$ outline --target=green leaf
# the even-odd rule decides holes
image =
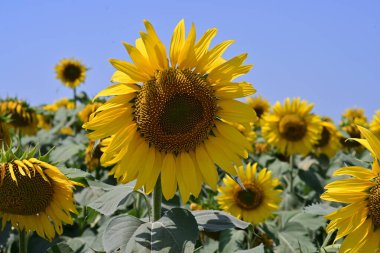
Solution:
[[[304,208],[304,212],[309,214],[316,215],[324,216],[336,210],[337,209],[331,206],[326,203],[314,203],[314,204],[307,206]]]
[[[309,237],[307,232],[305,228],[300,223],[294,222],[288,222],[283,229],[278,232],[278,236],[280,243],[278,247],[276,247],[275,252],[282,253],[307,252],[316,252],[316,248]]]
[[[105,230],[102,238],[104,250],[107,252],[124,252],[127,245],[134,233],[140,226],[144,224],[144,222],[132,216],[126,215],[122,215],[112,218],[107,226]]]
[[[74,253],[81,252],[81,248],[82,250],[85,246],[85,243],[81,240],[78,238],[72,238],[74,239],[69,238],[67,241],[61,242],[47,250],[48,253]]]
[[[242,230],[229,229],[225,230],[220,233],[219,252],[222,253],[229,253],[244,249],[247,249],[247,234],[248,233],[243,230]]]
[[[318,195],[321,195],[324,191],[321,180],[313,170],[308,170],[306,171],[302,170],[298,170],[298,175],[307,185],[318,193]]]
[[[244,250],[240,250],[234,252],[236,253],[265,253],[265,252],[263,244],[261,244],[251,249]]]
[[[198,237],[198,231],[196,221],[192,214],[187,210],[179,208],[173,208],[165,214],[162,218],[155,222],[149,222],[142,225],[137,229],[129,241],[125,252],[154,253],[178,253],[176,252],[191,253],[194,251],[195,244]]]
[[[102,195],[97,199],[91,202],[88,206],[101,213],[108,216],[112,215],[126,200],[128,197],[133,191],[133,187],[129,185],[119,185],[111,188],[107,188],[104,194]]]
[[[197,222],[199,231],[216,232],[228,229],[235,228],[246,229],[250,224],[239,219],[227,213],[222,211],[212,210],[203,210],[199,211],[194,211],[192,212]]]

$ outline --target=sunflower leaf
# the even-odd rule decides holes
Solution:
[[[204,210],[206,211],[200,210],[202,211],[194,211],[192,212],[197,222],[199,231],[214,232],[222,231],[223,230],[235,228],[244,229],[248,228],[250,225],[250,223],[245,222],[227,213],[222,211],[212,210]]]

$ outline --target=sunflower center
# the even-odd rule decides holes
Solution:
[[[39,213],[45,211],[51,202],[54,195],[53,182],[46,182],[38,172],[30,171],[31,177],[21,175],[16,164],[12,164],[14,173],[17,180],[17,183],[12,179],[8,163],[5,166],[5,176],[1,185],[0,183],[0,194],[1,198],[0,205],[0,213],[6,213],[20,215],[34,215]]]
[[[66,80],[73,82],[78,79],[81,75],[81,68],[76,65],[72,64],[68,64],[64,69],[63,71],[63,75]]]
[[[318,147],[324,147],[329,143],[331,134],[330,134],[329,130],[325,127],[323,127],[321,135],[321,138],[315,146]]]
[[[370,190],[369,199],[368,204],[369,202],[368,208],[369,206],[369,214],[373,221],[376,227],[380,227],[380,179],[377,178],[376,180],[377,184]]]
[[[298,141],[302,139],[306,135],[307,131],[306,123],[298,116],[297,115],[289,114],[291,115],[286,115],[280,120],[279,125],[279,132],[281,136],[289,141]]]
[[[257,106],[253,108],[255,111],[258,118],[262,118],[261,117],[264,112],[264,108],[261,106]]]
[[[263,193],[261,188],[255,185],[251,184],[249,185],[245,185],[246,189],[246,190],[241,189],[241,190],[236,193],[235,198],[237,205],[243,209],[250,210],[257,208],[262,203],[263,199]]]
[[[139,131],[149,144],[153,145],[161,151],[178,154],[179,152],[193,150],[209,136],[214,125],[217,106],[214,91],[206,79],[200,75],[188,70],[182,70],[170,68],[162,71],[157,71],[154,78],[145,83],[137,97],[135,104],[135,120],[138,126]]]

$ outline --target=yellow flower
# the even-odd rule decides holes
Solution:
[[[0,149],[3,145],[8,146],[10,145],[10,136],[8,126],[6,123],[0,120]]]
[[[343,113],[342,117],[342,121],[343,121],[347,120],[349,123],[353,123],[364,127],[368,124],[367,119],[366,115],[365,117],[364,110],[361,108],[349,108]]]
[[[70,87],[70,88],[74,88],[78,86],[85,81],[86,73],[87,69],[86,68],[80,61],[73,59],[62,59],[55,67],[56,74],[56,78],[60,80],[64,85]]]
[[[45,116],[46,115],[38,114],[37,116],[38,124],[37,126],[39,129],[43,129],[48,130],[52,128],[51,124],[50,124]]]
[[[311,151],[313,147],[318,141],[322,129],[320,117],[309,112],[313,109],[313,104],[308,104],[306,100],[302,100],[299,98],[295,98],[291,100],[287,98],[282,106],[278,101],[273,107],[271,113],[264,114],[262,118],[262,133],[267,142],[277,147],[280,152],[286,155],[297,154],[307,154]]]
[[[239,130],[242,135],[246,138],[249,143],[253,144],[253,143],[256,139],[257,136],[255,131],[254,130],[254,123],[250,122],[249,123],[239,124],[237,123],[233,124],[234,127]]]
[[[248,104],[254,109],[256,113],[258,118],[260,119],[264,113],[269,112],[270,108],[270,103],[265,99],[261,97],[263,96],[258,96],[256,97],[251,97],[247,98]]]
[[[368,149],[374,155],[374,161],[371,169],[355,166],[338,169],[333,176],[338,176],[347,175],[352,177],[335,181],[329,184],[325,187],[326,191],[321,197],[322,199],[336,202],[347,203],[348,205],[337,210],[325,217],[331,221],[326,229],[328,233],[338,230],[335,240],[345,237],[339,251],[343,253],[348,252],[358,252],[375,253],[380,251],[380,245],[379,241],[380,235],[380,167],[378,161],[380,157],[380,141],[375,135],[365,128],[358,126],[359,130],[366,139],[355,139]]]
[[[341,135],[334,124],[331,119],[327,118],[323,118],[321,124],[323,128],[318,141],[314,146],[315,147],[315,151],[317,155],[324,154],[328,156],[329,157],[333,157],[336,153],[341,147],[340,141]]]
[[[60,134],[64,135],[73,136],[74,134],[74,132],[72,128],[70,127],[64,127],[60,129]]]
[[[374,115],[372,120],[370,124],[370,130],[376,135],[380,138],[380,110],[377,110],[375,115]]]
[[[255,224],[260,224],[271,216],[274,211],[276,211],[281,200],[279,194],[282,190],[276,189],[280,184],[279,178],[272,178],[272,172],[264,168],[257,174],[257,162],[251,166],[249,163],[244,171],[243,166],[236,168],[239,176],[246,190],[242,189],[231,177],[225,176],[223,180],[224,185],[217,188],[220,194],[217,198],[218,203],[222,209],[243,220]]]
[[[79,112],[78,115],[81,121],[84,123],[88,122],[92,113],[93,113],[104,103],[95,102],[97,103],[91,103],[85,106],[82,111]]]
[[[227,123],[245,123],[255,121],[256,117],[255,113],[248,105],[234,99],[253,94],[255,90],[248,82],[233,82],[234,78],[246,74],[253,65],[242,65],[248,54],[242,54],[229,60],[224,60],[221,55],[233,41],[225,41],[209,50],[210,42],[217,32],[215,28],[209,29],[196,43],[195,28],[193,24],[186,39],[184,20],[180,21],[174,31],[169,50],[170,65],[168,60],[166,48],[157,35],[152,25],[147,20],[143,21],[148,32],[141,32],[141,38],[136,40],[136,47],[126,43],[123,43],[133,62],[111,59],[111,64],[117,69],[111,80],[118,83],[103,90],[96,96],[114,96],[96,110],[95,117],[83,126],[93,131],[88,135],[90,139],[101,139],[113,135],[112,141],[101,158],[108,165],[116,164],[111,172],[118,181],[124,183],[137,179],[136,188],[143,186],[147,193],[152,191],[160,173],[163,195],[167,200],[173,197],[178,185],[182,198],[186,203],[191,193],[198,197],[203,179],[212,189],[216,190],[218,175],[214,162],[227,171],[235,175],[233,164],[241,165],[241,158],[246,155],[245,149],[251,149],[249,142],[234,127]]]
[[[36,112],[31,107],[30,108],[26,102],[12,99],[8,99],[6,100],[0,101],[0,115],[9,115],[10,119],[9,126],[13,127],[17,131],[25,135],[34,135],[37,131],[37,127],[38,121]]]
[[[58,110],[61,107],[63,107],[67,109],[74,109],[75,107],[75,103],[71,101],[67,98],[63,98],[56,101],[52,104],[48,105],[46,105],[42,108],[46,111],[50,111],[54,112]]]
[[[348,109],[343,113],[342,118],[340,125],[341,129],[347,133],[351,138],[360,138],[360,132],[358,128],[357,129],[357,125],[364,127],[368,127],[368,123],[367,118],[364,113],[364,110],[361,108],[352,108]],[[341,137],[341,142],[345,148],[356,148],[361,147],[359,146],[361,145],[356,142],[346,141],[346,139],[347,138]]]
[[[74,203],[73,196],[73,187],[75,183],[67,179],[56,167],[35,158],[28,158],[30,159],[16,160],[0,163],[0,194],[1,198],[0,205],[0,214],[3,230],[8,220],[12,225],[20,231],[24,230],[29,231],[36,231],[38,235],[50,241],[54,238],[56,234],[62,234],[62,223],[72,224],[73,222],[70,213],[77,213]]]
[[[85,154],[85,163],[87,167],[88,171],[92,171],[96,168],[100,166],[100,158],[103,153],[103,148],[105,145],[109,145],[107,143],[107,141],[102,140],[95,148],[95,141],[90,141],[86,149]]]

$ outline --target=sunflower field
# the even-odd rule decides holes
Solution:
[[[164,44],[149,21],[144,20],[145,29],[133,44],[123,43],[131,62],[112,58],[110,62],[115,69],[110,84],[93,97],[76,90],[86,79],[88,67],[78,59],[64,58],[55,66],[56,78],[74,94],[71,98],[63,98],[48,104],[32,107],[24,100],[12,97],[0,98],[0,253],[87,253],[172,252],[223,253],[362,252],[375,253],[380,251],[380,110],[368,120],[362,108],[350,108],[343,113],[340,122],[335,122],[326,115],[318,115],[313,112],[314,104],[299,97],[287,98],[272,105],[243,77],[253,66],[245,63],[248,54],[243,53],[229,59],[224,58],[223,54],[234,41],[218,41],[214,47],[209,46],[217,33],[217,28],[210,28],[197,39],[194,23],[186,34],[185,23],[183,19],[175,26],[169,45]]]

